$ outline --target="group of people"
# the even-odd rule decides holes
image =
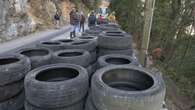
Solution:
[[[72,38],[76,37],[76,34],[80,32],[84,32],[85,28],[86,17],[84,13],[81,11],[79,12],[76,8],[72,8],[71,12],[69,13],[70,19],[70,24],[72,28],[70,34],[70,38]],[[95,26],[97,24],[102,24],[106,22],[108,23],[109,22],[113,22],[111,23],[115,22],[115,17],[114,13],[112,13],[106,18],[102,16],[104,15],[98,15],[98,18],[94,11],[93,11],[89,14],[88,19],[88,26],[89,28]],[[58,11],[57,11],[54,17],[56,26],[58,28],[60,27],[60,23],[61,13]]]
[[[70,15],[70,24],[72,27],[72,31],[70,33],[70,37],[72,38],[76,37],[76,33],[79,32],[84,32],[85,27],[85,23],[86,19],[84,13],[81,11],[80,13],[77,9],[73,8],[69,15]]]

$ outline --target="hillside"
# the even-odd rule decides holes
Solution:
[[[62,16],[61,25],[66,25],[69,21],[69,14],[72,8],[73,7],[78,7],[80,11],[81,10],[86,11],[90,8],[94,8],[95,5],[93,5],[97,2],[96,0],[89,2],[85,0],[5,0],[1,0],[0,3],[0,42],[3,42],[17,38],[19,36],[24,36],[30,33],[39,31],[47,29],[54,28],[54,24],[53,17],[58,9],[61,13],[62,11]]]

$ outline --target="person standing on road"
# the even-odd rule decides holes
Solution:
[[[79,20],[80,22],[79,17],[78,11],[74,8],[73,8],[69,15],[70,15],[70,23],[72,27],[72,29],[70,33],[70,38],[72,38],[76,37],[76,32],[79,27]]]
[[[80,32],[80,14],[78,10],[76,10],[76,14],[75,21],[76,25],[75,26],[75,30],[76,34]]]
[[[88,19],[88,24],[89,28],[95,26],[96,24],[96,17],[94,12],[91,12],[91,13]]]
[[[86,19],[83,12],[81,12],[80,19],[80,33],[81,31],[84,32],[85,28],[85,23]]]
[[[74,21],[74,17],[76,12],[75,8],[73,8],[69,15],[70,17],[70,24],[72,27],[70,34],[70,38],[72,38],[76,36],[74,29],[74,25],[75,25]]]
[[[116,23],[116,21],[115,12],[112,12],[108,17],[109,22],[112,23]]]
[[[98,19],[99,24],[103,24],[104,20],[102,15],[100,15]]]
[[[57,29],[61,28],[60,27],[60,19],[61,15],[57,10],[56,13],[54,16],[55,24]]]

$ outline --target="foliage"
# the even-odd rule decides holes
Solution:
[[[74,3],[75,3],[75,4],[78,8],[81,3],[85,4],[85,5],[88,9],[92,10],[96,8],[99,1],[100,0],[69,0]]]
[[[116,12],[116,17],[119,23],[123,28],[125,30],[128,32],[129,32],[135,36],[139,38],[141,37],[141,35],[143,27],[143,17],[142,13],[144,8],[143,7],[144,4],[141,1],[137,0],[112,0],[112,1],[110,6],[112,10]]]
[[[150,47],[150,51],[154,49],[159,47],[163,49],[165,60],[166,61],[158,63],[158,65],[166,70],[167,75],[174,79],[177,84],[181,89],[183,93],[190,95],[194,100],[195,98],[195,56],[195,36],[192,32],[195,27],[195,0],[156,0],[156,7],[155,7],[153,23],[151,35]],[[140,0],[113,0],[112,2],[111,9],[116,11],[117,18],[122,27],[129,32],[133,33],[134,37],[138,34],[140,38],[142,36],[143,22],[143,18],[142,14],[144,9],[143,4]],[[187,28],[191,26],[192,28]],[[137,42],[140,40],[136,41]]]

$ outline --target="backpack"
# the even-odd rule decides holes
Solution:
[[[60,20],[60,18],[59,14],[56,13],[54,17],[55,19],[56,20]]]

